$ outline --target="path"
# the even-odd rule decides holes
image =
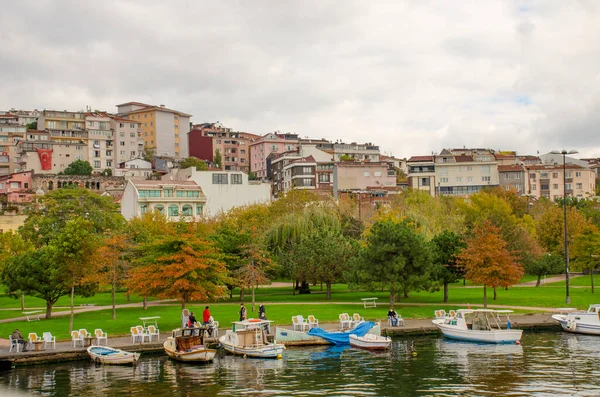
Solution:
[[[542,278],[541,283],[541,285],[549,283],[559,282],[561,281],[565,281],[566,277],[566,275],[562,274],[564,275],[559,275],[550,277],[546,277]],[[537,280],[534,280],[529,282],[523,283],[516,285],[517,286],[526,286],[531,287],[531,286],[535,287],[537,284]],[[571,279],[583,276],[583,274],[570,274],[570,279]]]

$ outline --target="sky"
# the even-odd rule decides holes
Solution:
[[[25,109],[81,110],[87,108],[116,112],[116,104],[133,101],[165,106],[192,114],[194,123],[219,121],[231,129],[263,135],[275,131],[297,133],[303,137],[377,144],[383,153],[402,158],[441,152],[442,148],[486,148],[516,151],[520,154],[540,154],[555,150],[579,150],[579,157],[600,157],[600,2],[593,0],[469,0],[454,1],[304,0],[218,0],[21,0],[4,3],[0,15],[0,110]]]

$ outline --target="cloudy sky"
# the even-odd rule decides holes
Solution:
[[[521,154],[544,153],[554,149],[578,149],[581,156],[600,156],[600,2],[595,0],[474,0],[470,1],[258,0],[94,0],[21,0],[4,3],[0,15],[0,108],[84,110],[85,106],[116,112],[115,104],[132,101],[160,104],[193,114],[193,122],[219,121],[232,129],[260,134],[278,130],[315,138],[374,143],[397,157],[429,154],[448,147],[488,147],[498,150],[515,150]]]

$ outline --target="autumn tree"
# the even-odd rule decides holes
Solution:
[[[563,208],[555,205],[548,206],[536,224],[537,233],[540,243],[547,252],[553,252],[565,257],[564,242],[564,217]],[[567,221],[568,235],[572,240],[585,229],[589,224],[586,218],[574,207],[567,207]]]
[[[98,251],[97,272],[90,279],[98,280],[102,284],[109,284],[111,287],[112,309],[112,318],[116,320],[116,293],[118,285],[123,285],[126,278],[129,267],[129,260],[126,256],[130,250],[131,246],[126,235],[120,234],[116,234],[111,236],[106,237]]]
[[[268,273],[274,269],[275,267],[267,251],[262,246],[257,243],[250,243],[242,247],[240,258],[240,263],[238,268],[235,272],[240,283],[240,287],[251,288],[252,294],[252,312],[254,312],[255,306],[255,289],[257,286],[269,283]]]
[[[484,307],[487,308],[487,287],[497,288],[498,287],[507,287],[519,282],[523,274],[523,267],[517,262],[515,257],[507,248],[507,243],[502,239],[499,228],[495,226],[490,221],[486,221],[481,225],[476,227],[473,236],[467,242],[467,247],[458,255],[458,263],[464,267],[466,279],[479,284],[483,284],[483,293]]]
[[[463,268],[458,266],[457,259],[461,251],[466,245],[460,236],[450,231],[445,231],[434,237],[431,242],[433,249],[433,260],[435,265],[434,272],[434,277],[438,279],[443,284],[444,298],[444,303],[448,302],[448,285],[455,282],[464,276]]]
[[[136,262],[141,265],[131,269],[131,277],[127,284],[131,290],[145,296],[153,296],[163,299],[178,299],[181,303],[183,309],[190,300],[207,300],[216,299],[222,296],[222,287],[225,283],[227,275],[226,267],[220,252],[216,248],[214,242],[196,233],[196,224],[181,225],[181,230],[177,234],[168,235],[137,247],[139,254]]]
[[[432,258],[430,246],[425,240],[423,236],[415,232],[406,221],[398,222],[389,219],[376,222],[369,231],[353,263],[353,267],[348,274],[348,280],[372,291],[386,286],[390,291],[390,305],[393,306],[399,293],[407,294],[411,290],[418,290],[430,287],[430,273],[432,269]]]

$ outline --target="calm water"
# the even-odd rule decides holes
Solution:
[[[144,356],[136,368],[97,366],[88,361],[16,369],[0,374],[0,396],[9,391],[38,396],[227,396],[239,395],[248,396],[419,396],[424,395],[457,396],[516,396],[531,395],[548,396],[563,395],[600,396],[600,337],[573,335],[562,333],[525,333],[521,346],[511,345],[496,346],[453,342],[436,337],[394,340],[390,352],[376,354],[371,352],[349,348],[291,348],[285,351],[283,360],[265,360],[247,359],[221,354],[213,364],[195,365],[176,363],[160,355]]]

